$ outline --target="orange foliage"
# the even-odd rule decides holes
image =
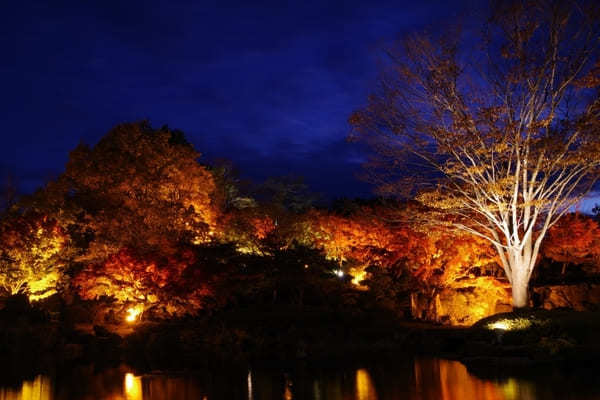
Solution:
[[[235,243],[239,251],[246,253],[262,254],[262,243],[269,235],[275,231],[276,227],[275,221],[261,209],[254,207],[240,209],[234,209],[223,215],[221,221],[221,229],[218,233],[219,238],[225,242]]]
[[[365,213],[346,217],[314,211],[310,214],[310,226],[313,244],[316,248],[322,249],[328,257],[342,263],[349,260],[354,260],[364,264],[387,266],[392,266],[405,257],[417,246],[418,236],[409,230],[397,227],[393,228],[378,218],[368,214],[365,209]]]
[[[254,236],[260,240],[264,240],[270,233],[274,231],[276,226],[274,222],[271,218],[267,216],[261,217],[256,217],[251,220],[251,223],[254,229]]]
[[[196,310],[202,307],[202,301],[204,297],[210,294],[210,290],[201,282],[192,278],[194,274],[187,274],[188,270],[195,260],[192,252],[184,251],[176,258],[172,257],[140,257],[127,250],[122,250],[101,264],[89,265],[75,275],[72,281],[73,286],[77,288],[79,295],[84,299],[97,299],[103,297],[114,299],[119,304],[125,306],[131,304],[140,305],[145,309],[156,306],[160,306],[169,314],[179,314]]]
[[[354,215],[347,217],[315,211],[311,212],[311,230],[315,247],[323,250],[327,256],[342,263],[351,260],[363,265],[374,265],[388,268],[393,267],[406,268],[425,286],[451,286],[462,279],[471,278],[476,274],[482,273],[481,269],[496,262],[496,253],[489,243],[483,239],[466,233],[450,231],[440,227],[431,228],[425,233],[410,227],[408,223],[402,224],[388,222],[393,220],[386,209],[366,208]]]
[[[94,147],[81,145],[71,152],[65,172],[55,186],[61,187],[67,202],[78,204],[73,213],[78,216],[76,223],[94,234],[84,261],[93,263],[100,262],[123,248],[133,248],[139,251],[177,253],[177,243],[203,242],[209,240],[209,233],[215,225],[218,212],[212,198],[215,188],[213,177],[198,161],[200,154],[185,140],[181,132],[164,129],[154,130],[146,123],[117,125]]]
[[[424,239],[418,252],[412,254],[411,259],[414,275],[424,284],[431,286],[460,287],[460,280],[476,277],[474,268],[479,268],[478,275],[484,267],[490,266],[494,268],[497,261],[497,254],[488,241],[473,235],[461,232],[451,231],[446,231],[441,228],[433,229]]]

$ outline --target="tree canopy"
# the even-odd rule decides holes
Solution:
[[[441,38],[426,34],[411,35],[388,51],[390,68],[383,72],[378,86],[363,109],[357,111],[349,118],[356,136],[365,139],[375,149],[384,174],[378,174],[381,189],[388,193],[399,193],[409,181],[419,200],[438,214],[438,221],[488,240],[495,248],[508,278],[512,284],[514,307],[527,306],[527,287],[546,232],[594,186],[600,163],[600,109],[598,57],[600,24],[598,5],[594,2],[552,1],[512,2],[493,2],[490,18],[482,28],[483,34],[479,44],[474,45],[474,36],[458,30],[446,31]]]

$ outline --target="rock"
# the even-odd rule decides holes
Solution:
[[[466,280],[460,282],[461,286],[437,289],[428,293],[413,293],[411,297],[411,311],[414,318],[450,325],[457,325],[468,326],[483,318],[511,308],[510,290],[508,285],[490,277],[480,277]]]
[[[534,288],[534,292],[536,296],[537,306],[545,309],[568,308],[579,311],[592,311],[600,309],[600,284],[586,283],[563,285],[552,285]]]
[[[480,277],[462,281],[460,287],[439,288],[425,292],[413,293],[411,297],[411,311],[413,318],[450,325],[468,326],[487,316],[512,311],[510,286],[488,277]],[[567,308],[579,311],[591,311],[600,310],[600,284],[594,283],[541,286],[533,288],[532,295],[534,306],[543,308],[548,310],[560,308]]]

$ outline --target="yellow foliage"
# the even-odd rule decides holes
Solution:
[[[25,217],[20,216],[2,221],[0,228],[0,234],[3,245],[0,249],[0,288],[12,295],[26,293],[31,301],[45,298],[55,293],[64,265],[60,258],[67,240],[55,223],[43,217]]]

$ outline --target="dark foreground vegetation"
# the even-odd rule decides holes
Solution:
[[[76,324],[51,314],[40,305],[30,306],[23,297],[12,297],[0,312],[0,357],[10,369],[5,378],[26,376],[89,364],[101,368],[125,363],[140,371],[194,371],[235,368],[243,369],[250,365],[274,366],[307,365],[320,366],[373,361],[384,362],[416,356],[430,356],[460,360],[475,372],[500,375],[525,371],[533,365],[558,365],[569,368],[594,368],[600,353],[596,333],[600,327],[600,313],[568,310],[524,310],[496,315],[480,321],[471,328],[451,327],[396,318],[388,313],[370,308],[367,293],[361,292],[351,306],[334,301],[326,306],[308,306],[301,308],[282,304],[269,306],[261,305],[222,310],[211,315],[177,318],[160,322],[147,321],[126,327]]]

